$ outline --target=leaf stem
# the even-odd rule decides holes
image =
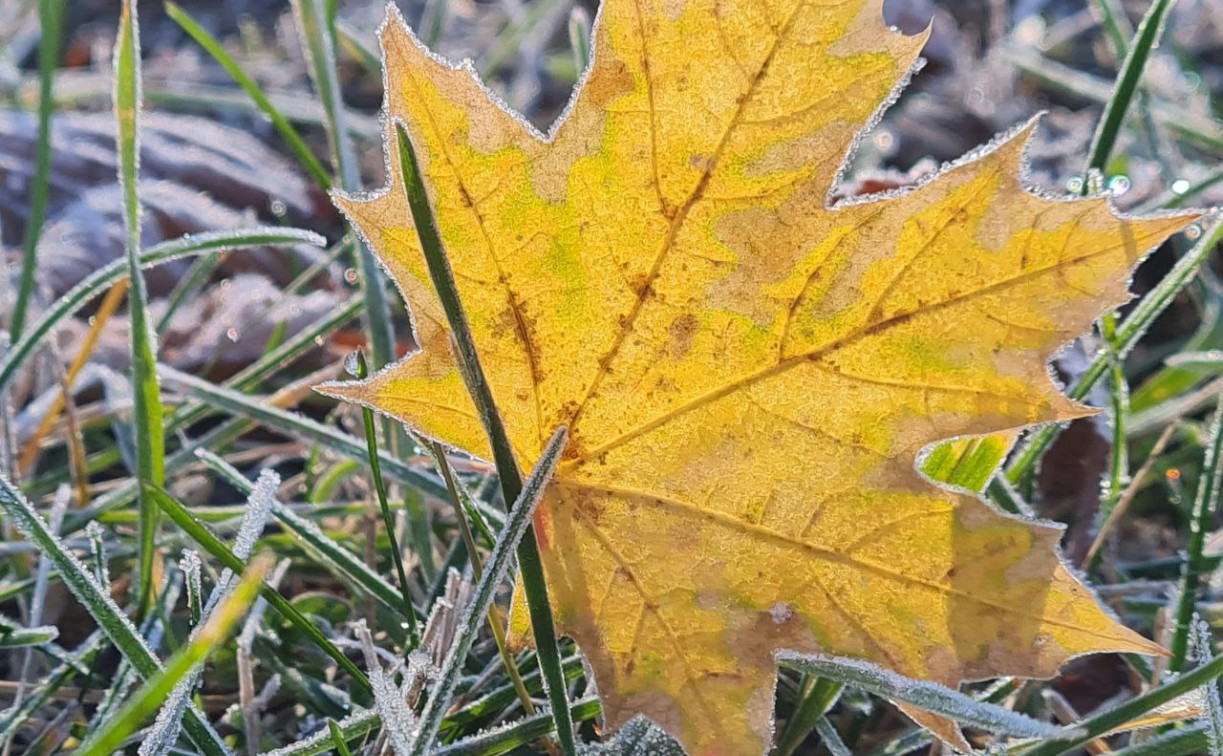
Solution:
[[[474,341],[440,237],[428,199],[413,147],[403,124],[397,121],[395,125],[399,157],[409,206],[434,287],[437,292],[452,333],[461,373],[488,435],[506,504],[518,500],[523,488],[521,475],[505,428],[494,401],[491,388],[482,370]],[[574,756],[576,748],[554,622],[547,592],[542,562],[533,528],[529,528],[518,549],[518,559],[539,661],[560,745],[566,756]]]

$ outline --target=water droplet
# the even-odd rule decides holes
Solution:
[[[1173,181],[1171,185],[1171,191],[1176,194],[1181,195],[1185,193],[1191,186],[1189,181],[1182,178],[1180,178]]]
[[[219,284],[223,290],[230,288],[232,285],[232,281],[229,279],[223,279]]]
[[[358,279],[358,274],[355,268],[347,268],[344,273],[344,277],[347,282],[351,284],[355,284]]]
[[[1083,181],[1080,177],[1071,177],[1067,183],[1067,190],[1072,193],[1078,193],[1082,191],[1084,186]]]
[[[287,211],[286,205],[282,201],[277,199],[272,201],[270,207],[272,214],[278,217],[285,215]]]
[[[227,330],[226,335],[228,339],[232,342],[236,342],[239,338],[239,333],[237,329],[232,327]]]
[[[358,377],[360,373],[359,370],[358,353],[354,351],[346,356],[344,363],[345,370],[350,376]]]
[[[324,340],[322,336],[314,336],[314,343],[320,347],[324,345]]]
[[[1115,197],[1120,196],[1128,192],[1131,187],[1131,182],[1127,175],[1120,174],[1114,176],[1109,179],[1107,186],[1108,193]]]
[[[1184,231],[1187,238],[1191,240],[1197,240],[1202,234],[1202,228],[1196,223],[1187,227]]]

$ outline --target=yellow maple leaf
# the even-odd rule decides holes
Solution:
[[[676,734],[692,754],[759,754],[769,742],[778,649],[861,658],[906,675],[949,684],[1001,675],[1050,676],[1071,655],[1101,651],[1160,652],[1106,613],[1056,556],[1059,529],[997,513],[977,498],[937,487],[914,469],[921,449],[943,439],[1075,418],[1090,411],[1064,397],[1048,375],[1048,358],[1126,296],[1129,270],[1144,253],[1193,219],[1118,219],[1103,199],[1054,202],[1022,186],[1022,148],[1034,122],[902,195],[829,202],[852,143],[913,67],[927,35],[907,37],[884,28],[880,0],[734,2],[708,0],[605,0],[594,32],[592,65],[564,119],[544,137],[488,94],[468,67],[454,67],[428,53],[395,15],[382,29],[388,123],[402,119],[411,137],[482,362],[521,466],[532,466],[555,426],[568,425],[571,440],[537,517],[537,532],[558,626],[577,640],[592,665],[609,727],[642,712]],[[363,383],[331,384],[324,392],[379,409],[457,448],[488,459],[488,441],[462,382],[406,203],[395,138],[387,140],[390,186],[377,196],[335,198],[386,265],[410,305],[420,352]]]

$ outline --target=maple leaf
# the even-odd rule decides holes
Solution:
[[[563,120],[545,137],[482,88],[469,64],[455,68],[427,52],[393,11],[382,31],[388,132],[401,119],[410,134],[480,356],[520,465],[532,467],[553,428],[567,424],[571,440],[535,521],[555,617],[590,660],[610,727],[643,712],[676,735],[692,754],[761,754],[769,741],[778,650],[852,657],[946,685],[1002,675],[1050,677],[1069,656],[1098,651],[1160,652],[1106,613],[1057,557],[1058,528],[999,514],[976,497],[937,487],[914,469],[921,450],[939,440],[1080,417],[1091,411],[1067,399],[1048,376],[1051,354],[1127,297],[1128,272],[1141,256],[1193,218],[1122,219],[1101,198],[1057,202],[1021,185],[1023,145],[1035,122],[905,193],[829,203],[852,145],[913,68],[927,35],[906,37],[883,26],[880,0],[737,2],[706,0],[605,0],[594,33],[592,65]],[[488,459],[488,440],[456,366],[449,334],[407,207],[396,139],[386,141],[390,185],[381,194],[335,199],[385,263],[411,308],[419,353],[361,383],[331,384],[322,391],[379,409],[456,448]]]

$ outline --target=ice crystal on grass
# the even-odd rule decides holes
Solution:
[[[678,742],[650,720],[639,715],[628,722],[610,739],[603,743],[579,746],[579,756],[684,756],[684,752]]]
[[[1211,756],[1223,756],[1223,702],[1221,702],[1217,679],[1212,679],[1204,685],[1205,700],[1202,715],[1203,722]],[[1213,641],[1210,626],[1196,614],[1191,629],[1191,639],[1198,664],[1204,664],[1213,657]]]
[[[783,652],[778,655],[778,660],[787,666],[849,685],[881,697],[904,702],[933,713],[995,733],[1037,738],[1066,737],[1068,733],[1061,728],[1017,713],[996,705],[985,703],[934,682],[907,678],[862,661],[824,656],[809,656]]]
[[[192,619],[195,624],[199,624],[202,614],[202,563],[198,552],[193,549],[185,549],[179,562],[179,566],[184,575],[188,597],[188,604]]]
[[[234,555],[244,562],[250,557],[255,545],[265,526],[267,518],[275,502],[275,496],[281,481],[279,475],[270,469],[262,470],[248,499],[232,550]],[[236,582],[237,576],[227,567],[222,573],[203,611],[203,621],[211,611],[224,597]]]
[[[369,677],[375,700],[375,707],[393,750],[396,756],[409,756],[418,733],[417,720],[407,701],[410,690],[418,689],[419,678],[416,671],[420,668],[412,664],[404,670],[403,685],[396,684],[394,678],[401,665],[385,669],[379,660],[372,638],[363,619],[354,624],[354,629],[365,655]]]

